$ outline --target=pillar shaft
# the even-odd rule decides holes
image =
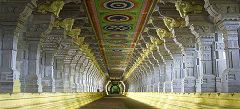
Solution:
[[[16,70],[16,66],[17,50],[17,44],[18,40],[16,35],[15,32],[14,27],[9,27],[5,26],[4,29],[5,30],[0,31],[0,39],[1,44],[0,49],[1,47],[0,54],[1,58],[0,59],[1,64],[0,65],[0,92],[4,93],[9,92],[20,92],[20,82],[19,78],[20,76],[20,72]]]

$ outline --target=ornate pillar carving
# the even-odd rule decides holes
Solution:
[[[16,92],[20,92],[20,79],[19,81],[20,76],[20,72],[16,70],[16,64],[17,52],[17,48],[18,36],[15,32],[16,27],[14,26],[3,26],[0,34],[1,42],[1,56],[0,78],[0,92],[4,93],[11,92],[9,93]]]
[[[71,92],[71,90],[70,87],[71,89],[70,84],[70,75],[71,71],[70,73],[71,69],[70,63],[65,63],[64,61],[64,72],[63,77],[64,75],[63,80],[63,92]]]
[[[230,21],[226,20],[226,21],[219,22],[219,27],[224,33],[224,37],[225,47],[226,57],[227,69],[225,69],[222,75],[222,92],[240,92],[240,63],[239,61],[240,57],[239,52],[239,33],[236,31],[239,29],[240,25],[240,23],[235,21]]]
[[[63,58],[56,58],[55,56],[55,60],[54,67],[55,65],[54,69],[54,73],[55,85],[55,91],[58,92],[64,92],[64,81],[65,83],[64,78],[65,75],[64,70],[64,63]]]
[[[184,92],[189,92],[187,93],[196,92],[196,74],[195,76],[196,70],[196,61],[195,63],[196,59],[196,50],[193,46],[193,48],[187,47],[189,48],[185,48],[184,65],[185,69],[184,70],[184,77],[182,81],[182,87],[181,91]]]
[[[163,90],[165,92],[171,92],[172,91],[171,84],[172,86],[173,72],[173,60],[166,60],[164,61],[165,65],[165,74],[166,74]]]
[[[37,92],[42,92],[42,82],[41,84],[42,79],[40,71],[40,45],[38,39],[37,41],[35,40],[36,41],[31,40],[33,41],[28,41],[28,71],[26,82],[26,87],[25,92],[32,92],[30,93]]]
[[[184,75],[183,74],[183,58],[182,54],[173,54],[173,62],[174,66],[173,64],[174,68],[173,74],[172,87],[172,92],[181,92],[181,82]]]
[[[54,53],[51,51],[44,51],[43,54],[44,60],[45,58],[44,67],[44,72],[42,80],[42,84],[43,92],[55,92],[55,81],[54,74],[55,76],[54,71]]]

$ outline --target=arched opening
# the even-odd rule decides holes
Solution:
[[[118,84],[112,84],[111,88],[110,89],[110,94],[120,94],[120,86],[119,88]]]
[[[119,95],[124,94],[125,90],[125,86],[123,82],[121,81],[109,81],[106,85],[106,93],[107,95],[114,94],[121,94]]]

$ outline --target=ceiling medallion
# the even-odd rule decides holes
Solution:
[[[108,1],[104,3],[104,7],[111,10],[125,10],[130,9],[134,7],[134,3],[130,1],[122,0],[110,0],[112,1]]]
[[[115,14],[113,15],[109,15],[104,18],[106,20],[110,22],[124,22],[129,21],[133,18],[132,17],[127,15],[121,14]]]
[[[125,25],[121,24],[123,25],[107,25],[103,28],[107,31],[112,31],[117,32],[124,31],[131,30],[131,26],[129,25]]]
[[[122,52],[124,50],[120,49],[114,49],[111,51],[116,52]]]
[[[114,38],[127,38],[129,36],[126,34],[111,34],[106,36],[109,36],[107,37]]]
[[[116,39],[112,40],[110,39],[105,41],[112,44],[127,44],[128,42],[128,40],[122,39]]]

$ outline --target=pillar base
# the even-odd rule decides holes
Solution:
[[[222,92],[222,84],[221,79],[222,81],[221,77],[216,77],[216,92]]]
[[[13,91],[13,84],[15,83],[11,82],[0,82],[0,93],[12,93]]]
[[[55,80],[55,91],[58,92],[64,92],[63,80]]]
[[[172,81],[168,81],[164,82],[163,92],[171,92],[171,87]]]
[[[75,83],[72,83],[70,86],[71,92],[76,92],[76,87]]]
[[[215,84],[215,79],[216,79],[214,75],[204,75],[202,76],[201,76],[197,79],[196,84],[196,92],[215,92],[216,85]]]
[[[63,87],[63,92],[71,92],[70,84],[69,81],[64,81],[63,85],[64,89]]]
[[[39,86],[35,80],[35,82],[31,81],[26,81],[26,86],[25,84],[24,92],[29,93],[35,93],[42,92],[42,86],[41,85]]]
[[[196,86],[195,88],[196,82],[196,78],[192,76],[191,78],[190,76],[188,77],[183,78],[181,84],[182,82],[181,88],[181,92],[184,93],[192,93],[196,91]]]
[[[163,90],[164,84],[162,83],[158,83],[158,92],[163,92]]]
[[[181,79],[174,79],[176,80],[172,80],[171,85],[171,92],[181,92]]]
[[[53,87],[53,85],[51,84],[53,84],[52,80],[42,80],[42,88],[43,92],[55,92],[55,87]]]
[[[226,69],[222,75],[222,92],[229,92],[231,93],[236,92],[240,92],[240,69]]]
[[[80,84],[79,83],[75,83],[76,91],[76,92],[80,92]]]
[[[42,92],[42,89],[41,78],[39,78],[35,75],[30,75],[28,76],[27,77],[27,81],[26,79],[25,85],[24,92],[31,93],[35,93]]]

